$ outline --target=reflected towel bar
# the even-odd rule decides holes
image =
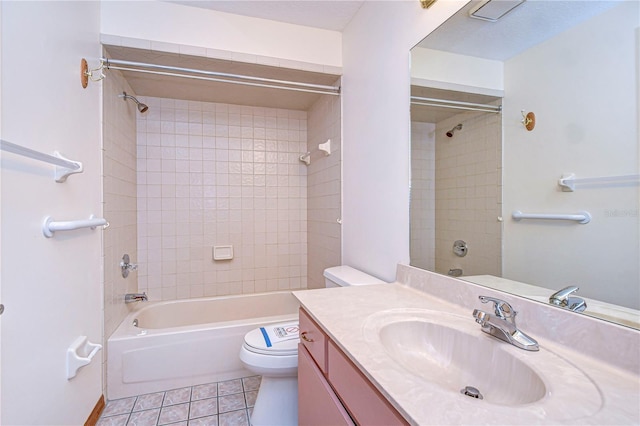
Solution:
[[[576,178],[574,173],[567,173],[562,175],[558,182],[558,184],[561,188],[563,192],[573,192],[575,189],[575,185],[584,184],[588,184],[592,185],[599,184],[621,184],[640,183],[640,174],[630,175],[596,177],[584,178]]]
[[[67,231],[85,228],[89,228],[94,229],[98,226],[102,226],[106,229],[109,225],[106,219],[102,218],[97,218],[92,214],[89,219],[83,220],[61,221],[56,223],[49,215],[44,219],[43,226],[43,233],[46,238],[51,238],[54,236],[54,232],[59,231]]]
[[[517,221],[524,219],[531,219],[554,220],[564,220],[575,221],[581,224],[585,224],[589,223],[591,219],[591,215],[586,211],[582,211],[577,214],[541,214],[525,213],[515,210],[512,214],[512,218]]]
[[[83,172],[83,166],[81,162],[70,160],[64,157],[55,150],[54,155],[45,154],[16,144],[4,140],[0,140],[0,149],[3,151],[9,152],[29,158],[48,163],[56,166],[55,173],[55,180],[60,183],[65,181],[69,175]]]

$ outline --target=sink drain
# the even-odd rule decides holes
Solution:
[[[466,387],[460,390],[460,393],[465,395],[471,397],[478,399],[483,399],[483,397],[479,390],[477,388],[470,386],[466,386]]]

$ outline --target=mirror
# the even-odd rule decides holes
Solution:
[[[487,1],[471,1],[411,50],[412,99],[411,264],[550,304],[550,295],[570,285],[580,289],[555,301],[565,309],[580,310],[580,298],[588,304],[583,313],[640,329],[640,203],[638,131],[640,88],[640,3],[623,1],[524,1],[495,22],[470,18],[469,13]],[[525,218],[513,218],[520,211]]]

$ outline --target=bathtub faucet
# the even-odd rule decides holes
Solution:
[[[141,293],[143,294],[137,293],[129,294],[125,294],[125,303],[130,303],[140,301],[147,301],[148,299],[146,292]]]

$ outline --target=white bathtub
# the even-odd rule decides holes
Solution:
[[[250,375],[249,371],[244,369],[239,359],[239,352],[245,334],[259,325],[297,319],[299,303],[291,291],[235,296],[229,296],[161,302],[141,302],[134,312],[128,315],[108,340],[107,347],[107,396],[110,400],[160,391],[237,378]]]

